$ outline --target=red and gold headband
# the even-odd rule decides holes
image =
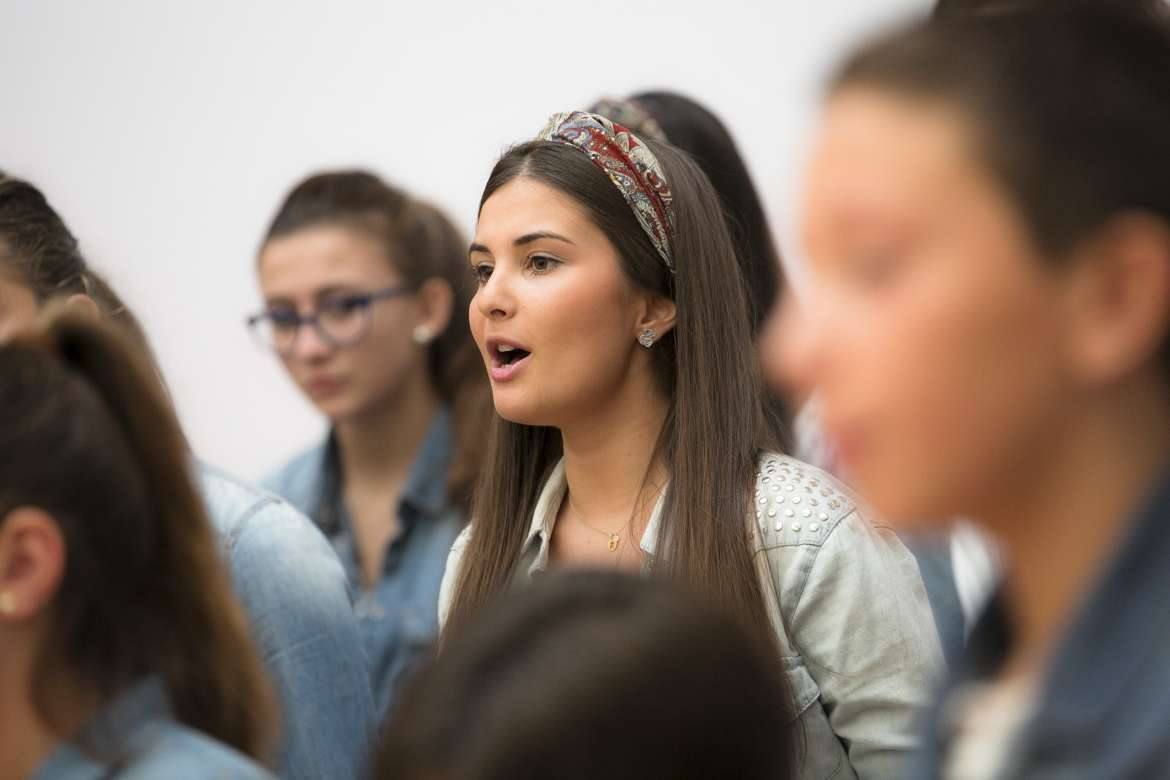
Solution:
[[[625,127],[597,114],[575,111],[554,114],[536,138],[573,146],[584,152],[595,165],[604,172],[621,193],[671,273],[676,272],[671,244],[673,229],[672,193],[664,177],[660,163],[647,146]]]

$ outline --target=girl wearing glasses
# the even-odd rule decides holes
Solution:
[[[297,185],[280,206],[261,247],[257,269],[266,309],[249,320],[254,332],[276,352],[294,382],[330,423],[326,440],[290,461],[266,483],[311,517],[330,538],[350,577],[368,656],[376,705],[385,713],[395,687],[420,649],[427,647],[437,630],[435,608],[447,550],[463,525],[466,505],[477,470],[478,430],[488,414],[486,382],[467,327],[468,300],[464,239],[443,214],[363,171],[316,174]]]

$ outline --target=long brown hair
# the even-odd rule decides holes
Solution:
[[[720,200],[745,283],[749,318],[753,335],[758,336],[766,320],[786,286],[780,256],[761,200],[745,162],[729,129],[710,109],[691,98],[671,91],[648,91],[633,95],[629,100],[651,118],[666,141],[690,155],[710,181]],[[780,395],[768,393],[765,397],[764,409],[780,448],[787,452],[792,444],[791,430],[792,414],[785,400]]]
[[[448,283],[454,295],[451,317],[446,329],[429,346],[428,369],[433,389],[452,409],[455,449],[448,482],[451,499],[466,506],[479,469],[483,450],[482,430],[491,408],[486,375],[468,327],[468,309],[472,292],[466,268],[466,242],[460,232],[439,209],[396,188],[366,171],[338,171],[313,175],[297,185],[281,204],[265,236],[264,243],[313,226],[335,224],[360,230],[381,243],[390,261],[408,285],[416,288],[434,277]]]
[[[0,518],[19,506],[37,506],[55,518],[67,548],[65,575],[52,604],[47,635],[40,650],[32,684],[33,701],[45,722],[64,737],[69,714],[54,705],[51,686],[65,673],[92,688],[103,704],[140,679],[155,675],[163,680],[178,719],[256,759],[267,760],[276,718],[271,691],[219,556],[218,544],[195,485],[179,425],[147,359],[119,327],[62,313],[50,314],[40,327],[0,348]]]
[[[772,446],[764,420],[744,290],[735,253],[717,195],[696,164],[672,146],[646,141],[661,163],[674,195],[675,222],[672,238],[677,274],[671,275],[617,189],[580,151],[558,143],[535,141],[512,148],[495,166],[484,190],[480,206],[504,184],[525,176],[560,191],[579,204],[616,247],[625,274],[634,287],[674,299],[677,307],[676,325],[652,349],[655,377],[670,406],[656,451],[671,472],[653,571],[680,579],[710,595],[753,632],[765,632],[770,625],[749,542],[750,497],[754,486],[755,460],[761,448]],[[542,483],[561,454],[560,434],[554,429],[509,423],[497,415],[473,509],[473,528],[454,593],[450,626],[461,624],[510,582]]]

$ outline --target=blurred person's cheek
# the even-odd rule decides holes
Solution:
[[[791,290],[786,290],[774,306],[762,330],[758,343],[759,357],[763,376],[772,392],[785,395],[797,406],[802,405],[813,391],[810,358],[814,347],[811,336],[812,329],[807,310]]]

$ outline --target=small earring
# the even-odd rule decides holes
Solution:
[[[656,332],[652,329],[647,328],[641,332],[637,340],[640,345],[647,349],[651,348],[654,344],[657,337]]]
[[[0,614],[7,615],[12,614],[16,609],[16,601],[14,596],[9,592],[0,592]]]
[[[424,325],[420,325],[415,328],[412,335],[414,342],[419,345],[427,345],[432,339],[431,329]]]

